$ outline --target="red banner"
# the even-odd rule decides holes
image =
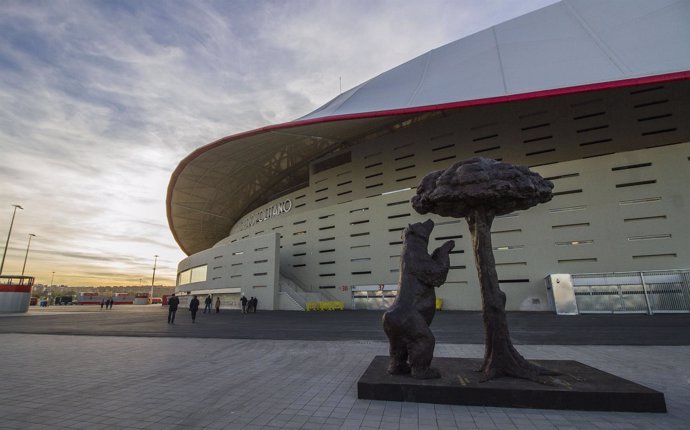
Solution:
[[[33,286],[27,285],[0,285],[0,293],[6,293],[4,292],[10,293],[14,292],[15,293],[31,293],[32,287]]]

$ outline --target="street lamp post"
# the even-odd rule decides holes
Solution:
[[[4,266],[5,259],[8,248],[9,243],[13,225],[16,213],[16,210],[19,209],[24,210],[22,209],[24,208],[19,205],[15,204],[13,204],[14,209],[11,221],[9,230],[3,255],[2,259],[0,263],[0,275],[2,275],[2,271]]]
[[[31,233],[30,232],[26,251],[25,258],[22,270],[21,276],[24,276],[26,264],[27,262],[30,245],[32,237],[36,237],[36,235]]]
[[[46,294],[46,298],[49,304],[53,291],[53,283],[55,272],[53,270],[51,278],[49,291]]]
[[[153,293],[155,278],[156,269],[157,259],[159,256],[160,255],[155,255],[153,270],[153,274],[152,279],[150,296],[151,300],[153,297]]]

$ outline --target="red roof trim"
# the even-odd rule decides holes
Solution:
[[[315,123],[354,119],[358,119],[419,113],[442,110],[456,109],[526,100],[602,90],[679,80],[690,79],[690,71],[669,74],[607,82],[544,90],[532,92],[463,101],[407,108],[403,108],[381,111],[347,114],[287,123],[281,126],[290,126],[307,125]]]
[[[350,120],[423,113],[434,111],[456,109],[526,100],[610,89],[681,80],[690,79],[690,70],[665,74],[582,85],[501,96],[431,105],[339,115],[300,120],[268,126],[224,137],[199,148],[191,153],[181,161],[173,173],[167,190],[166,203],[166,210],[169,226],[173,226],[171,214],[171,206],[172,192],[179,176],[189,163],[202,154],[223,144],[243,138],[274,131],[315,124]],[[185,248],[178,238],[176,232],[171,228],[174,237],[178,244],[185,253],[189,255]]]

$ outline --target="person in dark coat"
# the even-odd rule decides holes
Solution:
[[[215,307],[216,313],[219,313],[220,309],[220,297],[216,297]]]
[[[205,300],[205,305],[203,313],[205,314],[208,309],[209,314],[210,312],[211,314],[211,310],[212,300],[213,302],[211,295],[208,295]]]
[[[174,324],[174,321],[175,317],[179,304],[179,298],[175,297],[175,296],[174,292],[168,301],[168,323],[170,324]]]
[[[240,300],[241,301],[242,313],[247,313],[247,304],[248,300],[243,294]]]
[[[258,304],[258,298],[254,297],[253,299],[252,310],[253,308],[253,313],[256,313]]]
[[[192,321],[194,324],[196,316],[200,303],[196,295],[195,295],[191,301],[190,300],[189,309],[191,311]]]

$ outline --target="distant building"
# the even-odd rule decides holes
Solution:
[[[166,210],[172,234],[188,257],[179,263],[177,292],[220,296],[223,302],[235,307],[241,294],[258,297],[260,309],[299,309],[309,300],[339,299],[348,308],[381,307],[392,300],[398,276],[401,233],[407,224],[427,219],[415,213],[408,202],[421,178],[430,171],[443,169],[460,160],[480,156],[531,167],[556,185],[552,202],[495,219],[492,236],[498,272],[509,310],[547,310],[545,278],[552,273],[612,272],[690,267],[690,186],[690,1],[593,1],[565,0],[425,53],[344,93],[313,112],[297,120],[226,137],[198,149],[182,160],[169,181]],[[447,283],[437,291],[447,309],[479,309],[481,305],[477,277],[466,222],[433,216],[436,226],[430,246],[437,246],[449,238],[456,241]]]

